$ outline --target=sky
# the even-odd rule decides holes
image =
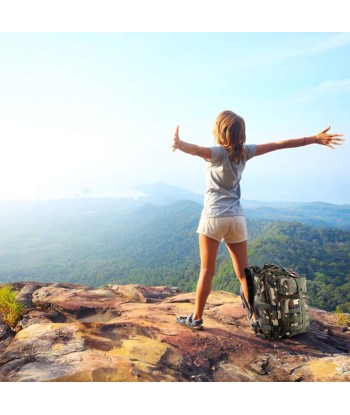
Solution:
[[[0,33],[0,136],[2,147],[0,154],[0,200],[138,196],[134,188],[139,184],[165,183],[201,193],[205,190],[205,161],[171,149],[175,126],[180,125],[180,139],[204,146],[213,145],[212,127],[218,113],[229,108],[245,118],[248,143],[258,143],[313,135],[330,125],[332,131],[349,138],[350,82],[350,32],[109,32],[4,32]],[[280,151],[252,159],[247,164],[241,183],[243,198],[255,200],[350,203],[350,145],[348,141],[335,150],[315,145],[297,149]]]

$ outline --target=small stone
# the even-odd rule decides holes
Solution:
[[[131,372],[135,377],[139,378],[140,376],[139,372],[134,368],[131,370]]]
[[[198,367],[207,367],[208,363],[208,360],[204,358],[198,357],[197,357],[194,362],[194,365]]]
[[[263,361],[261,365],[262,372],[264,372],[261,374],[266,375],[270,373],[270,370],[268,366],[269,364],[268,359],[267,361]]]
[[[167,336],[177,336],[178,334],[178,332],[164,330],[160,333]]]
[[[7,325],[0,323],[0,341],[1,341],[7,338],[11,335],[11,330]]]

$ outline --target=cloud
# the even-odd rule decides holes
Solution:
[[[282,105],[286,105],[299,103],[316,99],[324,96],[335,95],[346,93],[350,92],[350,78],[339,80],[331,79],[323,82],[318,85],[296,91],[293,97],[283,102]]]
[[[273,63],[277,61],[283,61],[293,59],[297,59],[301,57],[310,56],[328,52],[332,50],[339,49],[346,47],[350,45],[350,33],[337,33],[331,35],[327,37],[320,36],[317,41],[309,41],[308,35],[303,38],[303,44],[295,44],[293,48],[287,49],[280,53],[276,53],[269,56],[266,56],[265,61],[267,63]]]
[[[350,45],[350,33],[337,33],[327,38],[317,42],[309,48],[304,49],[304,53],[309,54],[314,54],[326,52],[330,50],[342,48]]]
[[[350,88],[350,78],[346,78],[348,79],[338,80],[328,80],[322,83],[311,90],[311,92],[317,95],[334,94],[332,93],[344,92],[348,91]]]
[[[244,56],[237,55],[233,61],[231,55],[223,66],[221,62],[214,62],[206,66],[206,73],[231,73],[232,71],[252,69],[265,66],[270,66],[286,62],[320,54],[350,46],[350,32],[348,33],[340,33],[330,34],[326,33],[316,34],[309,33],[301,34],[296,33],[291,39],[286,38],[284,33],[282,36],[271,34],[270,42],[268,47],[263,45],[259,48],[254,49],[254,53],[245,54]]]

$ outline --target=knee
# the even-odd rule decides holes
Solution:
[[[212,278],[214,276],[215,272],[215,267],[202,267],[201,270],[201,275],[205,278]]]

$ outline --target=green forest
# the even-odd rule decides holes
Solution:
[[[198,236],[196,230],[201,210],[200,204],[187,200],[178,201],[168,205],[140,204],[131,200],[103,199],[80,199],[63,201],[0,204],[0,284],[16,281],[69,282],[95,286],[137,283],[149,285],[163,285],[176,286],[182,291],[195,291],[199,270]],[[287,268],[292,268],[307,278],[310,305],[328,310],[334,310],[338,307],[345,309],[350,305],[350,250],[349,207],[321,204],[293,207],[277,206],[270,207],[252,206],[246,207],[249,237],[249,264],[261,266],[265,263],[275,263]],[[219,252],[213,288],[238,293],[239,286],[226,250],[222,244]],[[267,214],[273,209],[272,217]]]

